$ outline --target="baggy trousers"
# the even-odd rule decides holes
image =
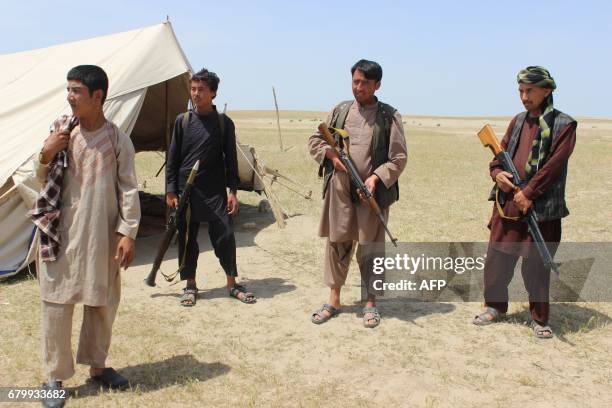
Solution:
[[[42,301],[42,327],[43,361],[46,378],[50,380],[66,380],[72,377],[75,371],[71,343],[72,321],[75,304],[60,304]],[[95,307],[84,305],[84,311],[79,340],[76,362],[96,368],[104,368],[110,346],[112,330],[120,298],[121,279],[118,274],[114,284],[109,287],[107,306]]]
[[[220,264],[227,275],[237,277],[236,252],[236,247],[232,217],[228,214],[208,222],[208,233],[216,256],[219,260]],[[187,241],[186,244],[186,223],[184,219],[179,218],[177,223],[178,235],[178,262],[180,268],[181,262],[184,256],[184,266],[180,273],[181,280],[194,279],[196,275],[197,262],[199,255],[199,248],[197,240],[200,224],[199,222],[190,222]]]
[[[340,243],[332,242],[327,238],[325,251],[324,270],[324,280],[326,285],[331,288],[339,288],[345,284],[353,253],[356,247],[356,256],[360,271],[362,283],[362,299],[369,295],[380,296],[385,293],[381,290],[374,289],[374,281],[379,279],[384,281],[384,274],[373,274],[373,258],[379,256],[384,256],[384,242],[382,245],[378,243],[370,245],[365,245],[359,244],[355,241],[339,242]]]

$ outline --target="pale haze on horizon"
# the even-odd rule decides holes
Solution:
[[[178,39],[194,70],[206,67],[218,73],[221,79],[216,105],[227,103],[230,110],[252,109],[265,110],[274,108],[271,86],[275,86],[281,110],[329,111],[338,101],[352,98],[350,83],[350,67],[361,57],[381,63],[384,72],[379,97],[405,114],[417,115],[473,116],[512,115],[523,110],[517,93],[516,73],[527,65],[542,65],[550,70],[557,83],[554,106],[574,116],[612,118],[612,110],[606,96],[612,87],[612,54],[610,50],[612,5],[604,1],[587,1],[580,5],[570,1],[508,2],[465,1],[404,2],[322,1],[299,2],[263,1],[190,2],[184,1],[115,1],[78,3],[61,1],[3,2],[3,23],[0,27],[0,54],[29,50],[154,25],[164,21],[168,15]]]

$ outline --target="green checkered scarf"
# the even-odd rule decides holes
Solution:
[[[539,117],[539,130],[533,142],[532,149],[525,165],[525,169],[526,179],[530,179],[543,162],[550,148],[551,142],[551,129],[553,118],[553,96],[551,92],[546,101],[544,108]],[[518,72],[517,79],[518,83],[533,84],[539,87],[545,88],[556,89],[556,85],[554,80],[548,70],[540,66],[530,66]]]

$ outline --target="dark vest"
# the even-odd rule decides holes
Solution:
[[[543,194],[534,201],[534,207],[538,222],[542,222],[566,217],[569,213],[565,200],[565,191],[567,172],[567,162],[563,168],[561,175],[555,180]],[[571,123],[577,123],[574,119],[568,115],[555,109],[553,113],[554,117],[553,121],[551,146],[556,140],[564,128]],[[528,112],[524,112],[516,116],[516,122],[511,134],[507,149],[508,154],[513,157],[517,148],[521,132],[527,113]],[[488,199],[494,202],[495,198],[496,186],[494,186]],[[547,157],[542,165],[546,162]]]
[[[375,169],[388,161],[389,142],[392,123],[396,109],[387,104],[378,101],[377,104],[378,109],[373,130],[373,134],[370,149],[372,167]],[[381,182],[377,184],[374,195],[377,203],[381,209],[387,208],[392,204],[399,199],[399,186],[398,181],[388,188]],[[345,101],[336,106],[333,111],[330,125],[331,127],[343,129],[350,108],[355,101]],[[333,163],[326,158],[319,170],[319,176],[323,175],[323,198],[333,173]],[[350,194],[351,193],[352,201],[357,202],[358,198],[353,185]],[[343,146],[341,138],[336,135],[336,141],[339,146]]]

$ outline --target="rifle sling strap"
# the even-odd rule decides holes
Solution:
[[[218,113],[218,121],[220,134],[223,139],[225,138],[225,114],[223,113]],[[191,117],[192,111],[188,111],[183,114],[181,125],[181,128],[184,135],[185,130],[186,130]]]
[[[171,282],[176,278],[184,268],[186,255],[187,250],[189,241],[189,228],[191,217],[191,207],[188,201],[185,211],[185,220],[186,224],[185,239],[185,243],[183,253],[181,257],[181,261],[179,267],[174,273],[167,275],[162,272],[161,273],[166,280],[166,281]],[[181,281],[179,279],[175,284]]]
[[[496,207],[501,218],[516,221],[522,220],[523,217],[512,217],[506,216],[502,207],[499,200],[499,193],[500,189],[498,188],[497,187],[495,197],[495,201]]]

